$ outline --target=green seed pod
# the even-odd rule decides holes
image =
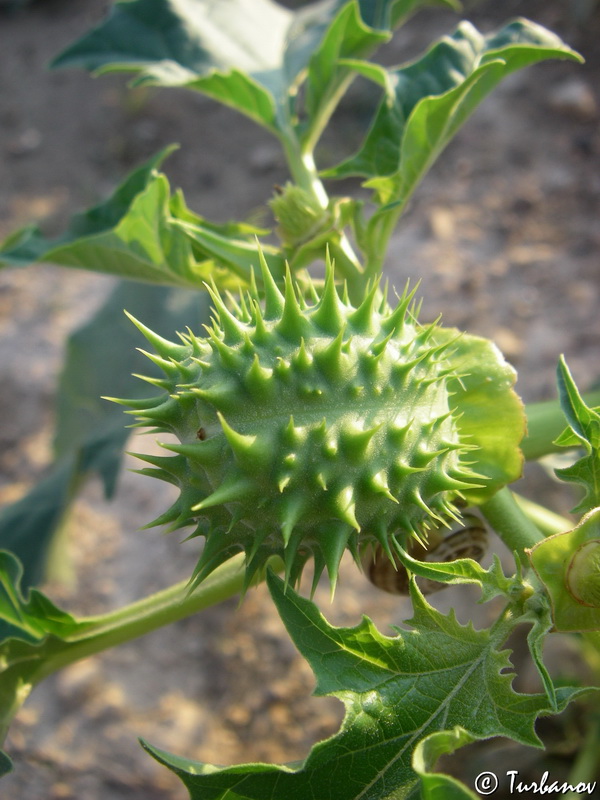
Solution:
[[[472,432],[465,436],[460,430],[462,410],[455,400],[464,375],[465,353],[460,357],[460,377],[451,363],[457,337],[436,325],[421,326],[414,317],[413,293],[405,292],[393,311],[374,285],[357,309],[337,293],[331,264],[321,294],[313,287],[308,301],[295,288],[288,270],[283,294],[261,260],[264,299],[254,288],[229,309],[216,289],[210,289],[215,315],[203,339],[189,332],[175,345],[136,323],[158,354],[149,356],[165,373],[164,379],[151,381],[167,391],[151,400],[118,401],[130,406],[140,425],[176,435],[181,444],[163,445],[173,456],[139,456],[153,467],[141,471],[176,484],[182,493],[172,507],[152,524],[169,524],[172,529],[190,525],[207,540],[193,578],[197,583],[237,552],[245,551],[247,582],[273,554],[284,559],[287,580],[296,584],[307,561],[314,558],[314,585],[325,568],[334,588],[342,555],[349,548],[358,564],[365,545],[378,543],[391,558],[390,537],[395,536],[401,545],[430,526],[461,516],[454,502],[471,491],[499,488],[499,481],[479,473],[478,444]],[[493,420],[501,412],[505,390],[495,387],[491,411]],[[480,399],[491,381],[487,373],[474,395]]]
[[[566,576],[566,586],[572,597],[581,605],[600,609],[600,540],[596,539],[585,542],[575,551],[568,564]]]

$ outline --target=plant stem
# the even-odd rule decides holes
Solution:
[[[531,522],[517,503],[509,488],[504,487],[479,508],[488,521],[512,552],[516,552],[517,556],[524,566],[529,566],[529,562],[524,550],[531,548],[545,537],[538,527]]]
[[[595,785],[600,769],[600,713],[594,712],[591,717],[584,744],[577,757],[568,778],[568,783],[575,788],[579,784],[586,783]],[[581,797],[581,793],[570,791],[564,795],[564,800],[576,800]]]
[[[399,220],[403,213],[406,203],[404,202],[386,210],[385,214],[381,214],[381,218],[377,219],[375,216],[368,226],[369,235],[368,236],[367,260],[365,268],[366,275],[370,279],[382,272],[390,238],[396,227]]]
[[[283,130],[280,135],[280,139],[291,175],[295,183],[309,194],[323,209],[327,209],[329,205],[329,197],[318,175],[312,152],[307,150],[302,150],[295,133],[290,125],[287,130]]]
[[[62,637],[49,636],[40,644],[35,653],[26,655],[23,660],[29,662],[30,668],[23,671],[11,705],[5,709],[0,724],[0,747],[4,740],[12,720],[35,686],[48,676],[72,663],[129,641],[230,598],[243,590],[245,577],[244,554],[239,554],[215,570],[198,588],[191,592],[189,581],[182,581],[168,588],[114,611],[101,615],[76,619],[73,632]],[[284,568],[279,558],[272,558],[258,576],[252,580],[252,585],[261,582],[264,578],[267,566],[279,571]],[[4,766],[0,757],[0,770]]]
[[[568,425],[566,421],[558,400],[529,404],[525,408],[528,432],[520,446],[527,460],[534,460],[554,452],[559,452],[565,449],[552,443]],[[583,394],[582,398],[589,407],[600,407],[600,391],[594,391]]]
[[[567,518],[553,512],[543,506],[536,503],[515,493],[513,495],[518,505],[531,522],[542,532],[545,537],[573,529],[574,523]]]
[[[112,612],[102,615],[80,619],[76,633],[65,641],[62,646],[43,660],[32,682],[36,683],[61,668],[78,660],[131,640],[223,601],[239,593],[244,583],[243,555],[239,554],[217,569],[193,592],[189,592],[189,581],[184,581]]]
[[[329,207],[329,197],[319,177],[312,151],[306,147],[301,147],[293,128],[289,127],[281,133],[280,137],[290,172],[295,183],[304,190],[325,210]],[[343,230],[337,230],[329,242],[330,254],[335,260],[337,271],[347,282],[350,299],[356,303],[360,302],[363,298],[367,281],[363,268],[353,249],[351,244]]]

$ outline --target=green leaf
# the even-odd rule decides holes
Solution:
[[[35,682],[33,678],[40,665],[41,646],[45,641],[58,642],[77,631],[78,624],[72,616],[57,607],[44,595],[33,589],[25,599],[21,591],[22,568],[17,559],[10,553],[0,551],[0,613],[4,634],[0,642],[0,743],[2,742],[12,718],[30,692]],[[0,750],[0,777],[11,769],[12,763],[9,757]]]
[[[415,559],[408,553],[398,546],[395,551],[403,565],[413,574],[430,580],[455,585],[468,583],[479,585],[482,591],[482,602],[486,602],[499,595],[503,595],[510,598],[522,583],[516,578],[507,578],[503,572],[501,563],[496,553],[491,567],[487,571],[477,562],[470,558],[462,558],[447,562],[421,561]]]
[[[425,800],[478,800],[478,796],[469,790],[455,778],[441,773],[433,773],[432,770],[440,756],[450,754],[459,748],[476,740],[460,726],[456,726],[450,731],[443,731],[429,735],[420,742],[415,749],[412,766],[421,779],[421,797]]]
[[[53,538],[61,527],[73,496],[72,491],[72,484],[74,472],[74,458],[58,463],[21,499],[0,509],[0,548],[11,551],[19,557],[25,569],[24,582],[27,587],[42,581]],[[5,632],[0,621],[0,637]]]
[[[526,601],[526,614],[522,617],[523,621],[531,621],[532,625],[527,637],[527,641],[531,656],[540,676],[547,696],[552,708],[556,710],[556,691],[552,680],[543,660],[543,645],[547,634],[553,631],[554,623],[548,598],[545,594],[536,593]]]
[[[165,0],[128,0],[115,3],[108,18],[60,54],[52,63],[53,67],[78,66],[101,73],[125,70],[137,73],[135,83],[163,86],[184,86],[202,91],[218,100],[234,107],[272,130],[276,130],[276,112],[274,97],[281,95],[285,81],[282,69],[282,55],[294,13],[269,0],[221,0],[217,3],[200,0],[182,0],[176,4]]]
[[[459,378],[452,381],[450,403],[459,415],[457,423],[464,440],[478,446],[473,452],[474,470],[486,477],[488,489],[470,489],[464,494],[471,504],[480,504],[490,497],[500,487],[521,478],[523,459],[519,446],[525,432],[526,421],[523,404],[513,389],[517,373],[504,359],[497,347],[490,340],[442,327],[436,329],[434,335],[437,342],[452,341],[451,354],[448,358],[450,365]]]
[[[102,476],[107,497],[112,495],[125,441],[129,437],[128,422],[121,407],[106,401],[102,396],[127,396],[140,393],[140,382],[132,373],[148,372],[147,359],[136,350],[142,341],[139,332],[123,312],[124,308],[141,321],[150,321],[158,334],[170,336],[181,325],[199,325],[208,318],[208,294],[140,285],[124,281],[116,286],[92,319],[72,334],[67,345],[66,360],[58,386],[57,419],[54,444],[56,457],[60,459],[79,449],[79,469],[85,472],[93,469]],[[156,394],[155,386],[147,385],[141,396]],[[149,377],[157,378],[163,374],[151,364]]]
[[[130,175],[107,201],[83,213],[74,216],[66,232],[57,239],[47,240],[37,228],[29,227],[11,236],[0,249],[0,266],[23,266],[35,261],[42,261],[99,272],[150,283],[193,288],[200,288],[203,280],[210,278],[214,261],[197,262],[189,236],[182,230],[172,212],[169,185],[165,176],[157,172],[155,168],[173,148],[167,148]]]
[[[585,513],[600,505],[600,413],[586,405],[581,397],[565,361],[561,355],[557,372],[560,404],[569,426],[565,432],[556,440],[557,444],[568,447],[578,446],[583,448],[586,454],[569,467],[555,470],[557,477],[564,481],[578,483],[584,487],[586,494],[572,511],[576,513]]]
[[[391,87],[385,94],[372,126],[359,152],[337,166],[324,172],[326,177],[342,178],[352,175],[364,176],[376,191],[380,202],[394,205],[380,210],[371,223],[375,235],[375,228],[381,221],[380,216],[404,206],[419,181],[463,123],[490,91],[511,72],[547,58],[582,59],[552,33],[529,21],[517,19],[497,32],[484,36],[469,23],[462,22],[453,34],[440,40],[421,59],[389,71],[385,80],[381,73],[374,73],[372,65],[352,64],[353,68]]]
[[[123,396],[140,395],[139,381],[131,373],[148,371],[147,359],[135,350],[141,341],[139,333],[122,312],[125,307],[140,320],[150,320],[159,335],[172,336],[174,332],[189,324],[199,324],[208,317],[208,298],[206,294],[124,282],[117,286],[91,320],[72,334],[67,344],[66,362],[59,381],[54,449],[56,462],[45,477],[20,500],[0,510],[0,547],[13,552],[20,558],[25,568],[23,584],[29,587],[42,579],[52,541],[62,525],[71,503],[84,480],[93,472],[101,476],[107,498],[113,494],[125,443],[129,436],[128,422],[121,407],[102,399],[103,395]],[[158,378],[161,370],[150,367],[151,374]],[[146,394],[156,393],[155,387],[148,386]]]
[[[72,632],[76,624],[72,616],[56,607],[45,595],[34,589],[30,591],[28,598],[24,599],[21,590],[22,567],[14,555],[5,551],[0,551],[0,618],[10,626],[9,638],[31,643],[37,642],[49,633],[59,636]]]
[[[574,529],[548,537],[531,549],[529,556],[534,569],[547,591],[551,602],[553,623],[556,631],[575,632],[600,631],[600,509],[596,509],[586,515]]]
[[[538,714],[550,712],[545,695],[525,695],[514,692],[507,651],[496,650],[516,622],[496,634],[460,625],[453,614],[447,617],[430,607],[416,589],[413,593],[414,616],[410,623],[412,630],[398,630],[394,639],[382,636],[367,617],[355,628],[336,628],[329,625],[313,603],[301,597],[272,574],[267,580],[274,600],[293,641],[309,663],[317,679],[316,695],[335,695],[345,704],[346,716],[338,734],[314,746],[304,763],[285,766],[250,764],[222,768],[173,756],[144,744],[147,750],[182,779],[193,800],[257,800],[268,796],[272,800],[292,800],[314,796],[322,800],[391,800],[417,796],[419,776],[412,764],[417,746],[432,734],[451,730],[460,724],[464,732],[457,744],[498,735],[529,745],[541,746],[533,727]],[[582,690],[569,688],[557,691],[558,704],[561,709]],[[434,749],[443,749],[438,742],[424,746],[420,764],[429,763]]]
[[[219,288],[239,290],[241,286],[248,286],[252,281],[252,272],[254,268],[256,280],[259,274],[260,252],[265,259],[272,274],[277,278],[282,278],[285,273],[285,260],[279,248],[263,243],[259,244],[257,237],[271,232],[245,223],[236,223],[214,224],[187,209],[181,191],[173,195],[171,202],[171,211],[174,216],[173,225],[180,229],[188,238],[191,243],[193,252],[204,272],[204,281],[214,281]]]
[[[212,574],[198,591],[191,594],[187,582],[181,582],[107,614],[76,619],[58,607],[35,588],[25,595],[22,589],[21,566],[13,554],[0,551],[0,620],[6,633],[0,637],[0,745],[3,741],[11,721],[36,684],[66,665],[136,638],[171,622],[175,622],[239,593],[244,584],[244,574],[239,558],[235,558]],[[11,769],[11,760],[0,750],[0,776]]]
[[[309,71],[309,111],[317,120],[340,91],[340,71],[334,62],[341,55],[363,57],[388,38],[391,28],[418,6],[432,3],[453,6],[452,0],[364,0],[350,3],[345,0],[324,0],[293,12],[270,0],[182,0],[176,4],[165,0],[122,0],[115,3],[107,19],[60,54],[53,62],[54,67],[79,66],[102,74],[113,71],[135,71],[134,85],[181,86],[200,91],[246,115],[275,134],[287,136],[297,110],[298,87],[314,54]]]
[[[306,51],[315,50],[310,59],[306,76],[306,100],[304,109],[307,119],[301,138],[304,149],[311,151],[343,94],[356,73],[350,62],[355,59],[363,59],[371,54],[382,44],[390,40],[393,29],[406,20],[420,7],[430,5],[439,5],[456,9],[457,5],[451,0],[362,0],[351,2],[337,0],[329,3],[314,3],[306,8],[293,30],[306,26],[306,17],[310,18],[309,35],[313,41],[310,47],[306,47],[304,31],[300,39],[303,45],[296,75],[307,64]],[[295,44],[292,36],[286,57],[288,63],[295,60]],[[335,10],[340,12],[335,17],[331,12]]]

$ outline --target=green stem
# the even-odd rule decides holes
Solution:
[[[369,224],[368,245],[367,260],[365,268],[365,274],[369,280],[382,272],[390,238],[396,227],[398,222],[404,211],[406,201],[391,209],[387,209],[379,220],[372,220]]]
[[[595,784],[600,770],[600,713],[594,713],[591,718],[584,744],[578,755],[569,775],[568,782],[570,785],[575,787],[582,783]],[[564,800],[576,800],[581,797],[581,793],[571,791],[564,795]]]
[[[565,449],[553,444],[554,440],[560,435],[567,426],[566,421],[558,400],[529,404],[525,408],[528,432],[521,445],[524,456],[528,460],[534,460],[554,452],[559,452]],[[583,401],[591,408],[600,406],[600,390],[582,394]]]
[[[343,276],[348,288],[348,294],[351,302],[358,306],[364,298],[367,284],[367,279],[349,241],[343,232],[338,242],[333,241],[329,243],[329,250],[331,258],[335,261],[336,274]]]
[[[536,503],[515,493],[514,498],[518,505],[531,522],[540,530],[545,537],[564,532],[573,529],[574,523],[567,518],[553,512],[543,506]]]
[[[280,134],[281,140],[290,172],[295,183],[304,190],[324,209],[329,208],[329,197],[318,175],[312,151],[306,147],[301,147],[294,130],[289,127]],[[341,230],[337,232],[339,239],[335,242],[335,234],[330,243],[330,254],[335,260],[337,271],[347,282],[350,299],[357,304],[363,299],[367,280],[362,267],[345,233]]]
[[[516,552],[517,556],[524,566],[529,567],[529,562],[524,550],[531,548],[545,537],[538,527],[531,522],[519,506],[510,490],[506,487],[498,492],[488,501],[479,508],[488,521],[512,552]]]
[[[77,661],[132,640],[230,598],[243,590],[245,577],[244,554],[239,554],[215,570],[198,588],[191,592],[189,581],[183,581],[161,591],[107,614],[77,619],[73,633],[60,637],[48,636],[39,646],[34,657],[28,657],[31,663],[31,669],[25,669],[11,705],[5,709],[0,724],[0,747],[4,740],[12,719],[26,700],[34,686],[53,673]],[[280,559],[270,559],[267,565],[279,571],[283,568]],[[252,584],[263,581],[266,569],[253,580]]]
[[[489,642],[492,647],[498,648],[506,641],[513,631],[516,626],[520,624],[519,615],[515,613],[515,603],[510,603],[504,609],[502,613],[489,629]]]
[[[233,558],[217,569],[193,592],[189,592],[189,581],[184,581],[112,612],[102,615],[80,619],[76,633],[42,661],[31,684],[35,684],[54,672],[73,662],[137,638],[163,626],[182,619],[210,606],[217,604],[239,593],[243,587],[244,577],[244,556],[240,555]]]
[[[324,186],[319,177],[311,150],[302,150],[295,133],[291,128],[281,131],[280,138],[291,175],[295,183],[309,194],[323,209],[327,209],[329,205],[329,198]]]
[[[356,76],[351,70],[347,70],[343,77],[339,78],[336,84],[330,87],[327,96],[323,99],[318,113],[313,121],[309,129],[305,132],[302,143],[302,147],[305,152],[314,152],[317,144],[323,132],[330,120],[341,99]]]

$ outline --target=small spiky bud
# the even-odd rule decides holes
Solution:
[[[330,213],[320,205],[307,191],[296,185],[288,183],[274,195],[269,204],[278,223],[277,231],[284,245],[294,247],[312,238],[330,222]]]
[[[488,466],[490,442],[477,440],[482,418],[494,419],[519,403],[511,389],[512,371],[489,345],[494,364],[491,374],[502,377],[490,387],[487,372],[470,394],[461,380],[470,369],[464,346],[465,336],[458,346],[456,333],[437,326],[421,326],[414,317],[413,292],[405,292],[393,310],[371,290],[357,309],[339,295],[330,263],[321,293],[311,286],[307,298],[300,296],[288,272],[283,292],[261,262],[264,298],[255,289],[231,310],[214,286],[210,288],[214,309],[212,325],[203,339],[190,333],[181,337],[183,344],[172,345],[138,325],[160,356],[150,356],[164,371],[165,392],[153,400],[130,404],[139,424],[176,434],[181,444],[165,446],[174,456],[161,458],[141,456],[152,465],[143,471],[180,486],[181,494],[173,506],[156,521],[178,527],[193,525],[207,539],[193,579],[198,583],[237,551],[245,551],[248,582],[272,554],[282,557],[288,582],[297,583],[307,560],[314,559],[316,581],[325,568],[334,587],[340,559],[347,548],[359,562],[362,548],[378,542],[387,553],[391,536],[404,546],[408,537],[421,536],[431,524],[457,517],[456,499],[492,491],[515,477],[516,455],[508,475]],[[523,425],[517,432],[504,431],[504,447],[517,453]],[[471,427],[462,421],[469,404],[477,404],[477,424]],[[481,379],[480,351],[472,364]]]

